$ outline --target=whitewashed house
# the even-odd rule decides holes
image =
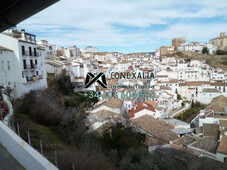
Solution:
[[[28,33],[23,30],[19,31],[10,29],[5,32],[0,34],[0,46],[6,49],[1,54],[1,73],[0,84],[7,86],[13,87],[14,91],[14,97],[19,98],[30,91],[30,90],[34,90],[47,88],[45,61],[44,54],[45,56],[45,50],[39,47],[36,41],[36,36],[32,34]]]

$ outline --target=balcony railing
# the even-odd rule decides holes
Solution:
[[[28,64],[24,66],[24,69],[31,69],[31,65],[28,65]]]
[[[22,51],[22,56],[26,57],[27,55],[28,57],[28,51],[24,51],[23,53]]]
[[[31,65],[31,69],[37,69],[37,65],[36,64],[32,64],[34,65]]]
[[[31,65],[28,65],[24,66],[24,69],[37,69],[37,65],[35,64]]]
[[[43,75],[39,75],[38,77],[39,79],[43,79]]]
[[[30,54],[29,52],[29,56],[32,57],[37,57],[41,56],[40,52],[31,52]],[[28,52],[27,53],[26,57],[27,55],[28,57]]]
[[[22,82],[25,83],[29,83],[36,82],[40,79],[43,79],[39,77],[41,76],[23,76],[24,81]]]
[[[41,55],[41,53],[39,52],[35,52],[37,53],[33,55],[36,57],[42,56]]]

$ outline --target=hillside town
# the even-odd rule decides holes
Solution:
[[[6,123],[12,114],[10,111],[10,98],[19,99],[31,91],[49,88],[51,85],[51,80],[59,80],[63,74],[69,76],[75,92],[82,92],[91,98],[98,97],[98,102],[93,104],[91,108],[86,108],[86,117],[85,121],[88,131],[96,131],[101,135],[107,128],[119,122],[126,126],[132,127],[139,132],[146,134],[146,139],[145,144],[150,152],[158,148],[172,148],[188,152],[199,157],[207,157],[222,162],[227,163],[227,71],[220,68],[213,67],[206,63],[205,60],[188,59],[176,57],[178,53],[189,55],[193,54],[204,55],[214,55],[219,50],[227,50],[227,35],[223,32],[217,37],[212,38],[209,42],[205,43],[199,42],[187,42],[185,37],[174,38],[169,46],[162,46],[156,49],[155,52],[142,52],[126,54],[118,52],[100,52],[98,48],[90,46],[81,49],[74,45],[70,47],[63,47],[53,44],[49,44],[48,40],[37,40],[36,36],[23,29],[19,31],[15,27],[5,31],[0,34],[0,61],[1,111],[0,119]],[[89,72],[95,77],[100,73],[104,73],[107,85],[107,88],[103,88],[98,81],[95,82],[86,89],[84,86]],[[190,121],[183,121],[184,113],[195,107],[203,105],[198,112]],[[143,77],[153,73],[154,78],[145,78]],[[129,78],[125,75],[133,75],[137,75],[136,78]],[[8,108],[4,108],[6,103],[8,103]]]

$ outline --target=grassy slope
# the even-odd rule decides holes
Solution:
[[[24,140],[28,142],[28,129],[30,133],[31,143],[32,147],[33,147],[38,151],[40,152],[40,140],[42,140],[43,150],[44,156],[49,160],[54,163],[54,155],[55,149],[58,153],[58,151],[71,150],[75,150],[75,148],[69,145],[64,144],[61,140],[60,136],[50,128],[46,126],[40,124],[36,122],[31,119],[26,115],[22,114],[19,115],[21,121],[20,124],[20,135]]]

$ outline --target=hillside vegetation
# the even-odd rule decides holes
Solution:
[[[137,167],[148,167],[152,169],[156,168],[161,169],[170,169],[170,165],[159,157],[149,154],[148,149],[140,149],[141,146],[145,139],[146,135],[136,132],[130,127],[124,127],[121,123],[106,130],[103,137],[96,133],[87,131],[84,120],[86,118],[85,109],[89,107],[96,102],[96,100],[85,97],[82,92],[78,93],[74,93],[71,83],[68,77],[63,77],[57,82],[54,83],[52,87],[44,90],[30,92],[29,94],[25,95],[23,99],[14,102],[14,115],[11,119],[11,124],[14,128],[27,143],[28,141],[28,131],[30,135],[31,144],[36,150],[41,151],[40,143],[42,143],[43,155],[54,164],[58,166],[60,170],[71,170],[74,163],[74,169],[79,170],[101,169],[104,170],[125,169],[129,163],[133,168],[133,164]],[[142,158],[146,158],[146,160],[153,160],[153,162],[143,162]],[[134,162],[128,162],[129,159],[133,159]],[[19,126],[19,133],[17,127]]]
[[[186,59],[195,60],[204,61],[209,65],[213,67],[220,68],[224,71],[227,71],[227,55],[219,55],[213,54],[215,55],[199,54],[191,52],[178,52],[171,55],[172,56],[173,56],[177,58],[178,59]]]

